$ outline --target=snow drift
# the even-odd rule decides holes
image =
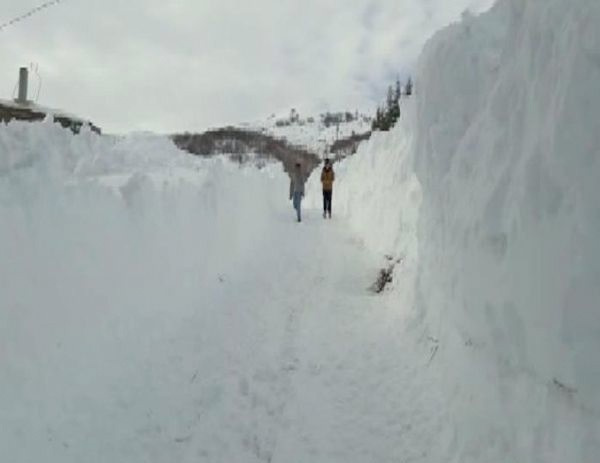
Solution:
[[[272,213],[265,190],[287,187],[281,168],[244,169],[222,159],[202,160],[180,152],[167,138],[141,134],[115,139],[86,132],[76,136],[53,124],[14,123],[0,127],[0,411],[0,447],[6,461],[167,461],[184,452],[178,442],[192,413],[190,394],[210,396],[200,378],[193,392],[189,380],[203,357],[211,358],[211,347],[220,345],[209,335],[222,310],[220,277],[251,263],[252,246],[266,235],[265,215]],[[201,378],[211,378],[208,365]],[[203,348],[198,355],[193,339]],[[256,194],[267,200],[256,202]],[[226,331],[234,335],[234,326]]]
[[[439,361],[447,367],[449,379],[460,388],[453,404],[459,455],[462,460],[482,461],[500,453],[506,459],[533,461],[594,461],[600,452],[600,364],[596,356],[600,348],[600,247],[596,241],[600,233],[598,194],[600,137],[600,95],[598,91],[600,40],[600,10],[596,1],[505,1],[480,18],[471,18],[437,36],[427,47],[421,64],[415,147],[416,171],[424,190],[420,220],[420,282],[421,306],[432,324],[439,318],[439,331],[431,333],[443,343]],[[471,432],[464,435],[465,423]]]
[[[339,183],[334,204],[351,214],[350,221],[372,248],[397,255],[418,254],[412,329],[432,348],[431,366],[444,375],[440,384],[448,409],[440,438],[445,449],[436,461],[477,462],[594,462],[600,453],[600,247],[597,240],[600,235],[600,90],[600,4],[592,0],[504,0],[478,18],[465,14],[462,21],[438,33],[426,46],[420,62],[415,101],[405,104],[401,126],[363,146],[356,157],[337,168],[346,175]]]

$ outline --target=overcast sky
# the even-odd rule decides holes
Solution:
[[[422,45],[436,30],[457,19],[466,8],[476,13],[490,6],[493,0],[62,0],[60,3],[0,32],[0,98],[12,98],[19,66],[37,62],[42,80],[39,104],[64,109],[90,119],[108,131],[152,130],[159,132],[198,130],[213,126],[262,119],[273,113],[287,113],[292,106],[304,114],[328,110],[371,110],[384,96],[386,87],[398,74],[403,78],[412,71]],[[1,0],[0,24],[40,4],[44,0]],[[32,78],[30,97],[37,93],[37,79]]]

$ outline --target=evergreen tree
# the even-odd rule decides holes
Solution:
[[[376,115],[373,121],[372,126],[373,131],[378,131],[383,130],[383,110],[379,106],[376,111]]]
[[[405,86],[405,94],[408,96],[412,95],[413,89],[413,83],[411,78],[409,77],[407,82]]]
[[[396,124],[399,119],[401,114],[400,103],[402,92],[402,86],[399,78],[395,81],[395,86],[389,85],[387,93],[387,97],[383,105],[377,108],[376,115],[372,123],[372,127],[373,131],[388,131]],[[409,78],[405,87],[406,96],[412,94],[413,81]]]
[[[385,119],[384,130],[388,131],[392,127],[394,123],[394,93],[391,84],[388,88],[386,102]]]
[[[372,121],[371,127],[373,132],[379,130],[378,124],[379,122],[379,108],[377,108],[376,114]]]
[[[392,105],[391,110],[391,126],[394,126],[399,119],[401,113],[400,106],[401,88],[401,84],[399,79],[397,79],[395,89],[394,89]]]

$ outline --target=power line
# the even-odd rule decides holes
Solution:
[[[47,8],[54,6],[60,3],[63,0],[49,0],[19,16],[16,17],[7,22],[0,24],[0,32],[7,28],[20,22],[23,21]]]

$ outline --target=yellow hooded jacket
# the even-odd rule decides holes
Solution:
[[[323,168],[321,175],[321,179],[323,191],[332,191],[333,187],[333,183],[335,179],[335,175],[333,169],[334,168]]]

